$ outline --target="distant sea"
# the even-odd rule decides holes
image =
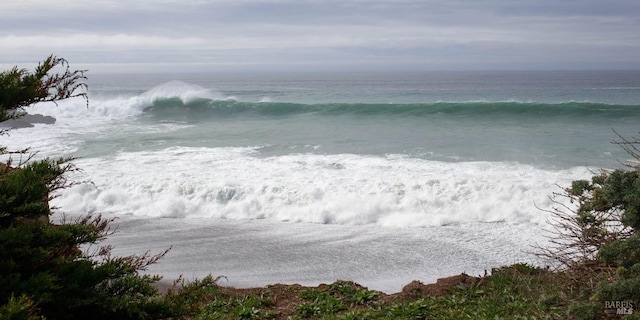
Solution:
[[[260,286],[276,282],[314,284],[342,279],[355,280],[371,288],[394,292],[413,279],[426,282],[457,273],[479,274],[492,267],[518,262],[544,264],[529,253],[533,244],[546,242],[543,233],[548,227],[550,196],[576,179],[590,178],[594,169],[620,167],[627,154],[610,141],[618,139],[613,130],[626,137],[638,136],[640,129],[640,71],[588,71],[534,72],[504,72],[326,73],[312,73],[103,75],[88,73],[90,107],[81,99],[33,106],[28,112],[56,117],[56,123],[12,130],[0,143],[15,148],[30,146],[41,157],[73,156],[81,171],[72,177],[78,181],[92,181],[63,191],[53,202],[67,218],[87,213],[118,217],[119,231],[108,239],[122,255],[172,247],[172,251],[149,271],[164,274],[168,281],[182,274],[187,278],[201,277],[209,273],[228,277],[220,283],[237,286]]]

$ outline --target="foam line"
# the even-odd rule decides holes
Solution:
[[[495,162],[450,163],[395,156],[378,157],[349,154],[326,155],[308,154],[293,154],[264,158],[256,157],[256,148],[197,148],[173,147],[159,151],[120,153],[113,159],[81,159],[78,164],[96,185],[82,185],[64,191],[55,204],[71,212],[109,212],[120,215],[183,219],[198,218],[244,220],[264,219],[325,224],[395,226],[431,226],[473,222],[500,222],[543,225],[549,216],[535,207],[548,208],[552,204],[547,197],[560,186],[578,178],[588,178],[591,174],[585,167],[566,170],[545,170],[515,163]]]

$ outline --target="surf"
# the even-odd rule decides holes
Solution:
[[[301,103],[293,101],[278,101],[270,97],[263,97],[256,101],[244,100],[233,95],[228,95],[214,89],[179,81],[171,81],[130,96],[97,94],[91,96],[91,108],[82,107],[82,101],[72,100],[63,102],[56,106],[47,103],[34,106],[29,112],[60,118],[70,118],[95,116],[113,118],[146,115],[170,121],[171,117],[196,119],[201,118],[244,116],[265,117],[287,117],[304,114],[312,114],[322,116],[356,116],[425,117],[440,116],[463,117],[528,117],[534,119],[557,117],[616,119],[640,116],[640,105],[630,105],[597,103],[585,101],[568,101],[556,103],[546,103],[531,101],[448,101],[409,103],[346,103],[338,101],[322,103]]]
[[[114,158],[77,160],[86,177],[91,177],[93,185],[78,186],[65,191],[55,204],[73,212],[111,212],[123,215],[155,218],[231,220],[266,220],[343,225],[373,225],[385,227],[420,227],[456,224],[502,222],[513,224],[544,225],[547,215],[535,206],[545,208],[552,204],[547,197],[557,184],[567,183],[573,179],[588,177],[588,169],[545,170],[515,163],[495,162],[476,162],[454,163],[424,160],[397,155],[384,156],[293,154],[266,158],[256,157],[259,148],[198,148],[174,147],[158,151],[118,153]]]

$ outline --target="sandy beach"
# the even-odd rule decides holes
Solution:
[[[209,275],[222,276],[219,285],[241,288],[260,287],[277,283],[313,286],[338,280],[354,281],[371,289],[389,293],[399,292],[407,284],[414,280],[429,284],[440,278],[462,273],[477,276],[494,267],[521,262],[542,263],[529,253],[532,243],[520,243],[516,240],[518,233],[532,239],[538,231],[500,223],[463,225],[427,228],[383,228],[372,226],[348,226],[262,221],[206,221],[175,219],[154,219],[124,217],[113,223],[119,229],[104,243],[115,245],[115,255],[141,254],[149,250],[154,254],[171,247],[171,251],[146,272],[164,275],[163,283],[170,284],[181,275],[184,279],[191,280]]]

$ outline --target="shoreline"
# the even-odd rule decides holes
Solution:
[[[391,293],[377,290],[371,290],[377,292],[382,295],[391,297],[398,296],[416,296],[421,295],[436,296],[445,294],[451,289],[460,284],[467,284],[481,281],[482,276],[471,276],[465,273],[439,278],[435,282],[425,283],[417,280],[414,280],[404,285],[400,291]],[[325,287],[332,283],[321,283],[317,285],[303,285],[296,283],[276,283],[258,287],[238,288],[230,286],[226,286],[220,282],[224,277],[215,282],[222,289],[229,292],[237,292],[241,293],[252,292],[258,292],[268,290],[272,288],[316,289]],[[164,296],[169,290],[180,290],[181,285],[188,285],[194,282],[187,281],[181,284],[176,280],[169,282],[163,279],[153,284]],[[364,289],[369,290],[369,288],[353,281],[341,279],[334,282],[348,282]]]
[[[132,255],[148,251],[153,254],[172,247],[168,254],[144,273],[161,275],[166,285],[179,278],[189,281],[200,279],[208,275],[225,277],[219,284],[239,289],[258,288],[275,284],[313,286],[347,279],[366,287],[388,294],[396,293],[413,281],[432,283],[455,274],[481,275],[494,268],[521,262],[536,264],[535,258],[522,251],[532,248],[528,245],[521,243],[516,236],[528,231],[531,238],[534,232],[523,227],[497,223],[425,228],[386,228],[371,226],[317,225],[313,224],[256,220],[247,221],[131,218],[124,217],[113,223],[119,229],[103,243],[115,246],[114,255]]]

